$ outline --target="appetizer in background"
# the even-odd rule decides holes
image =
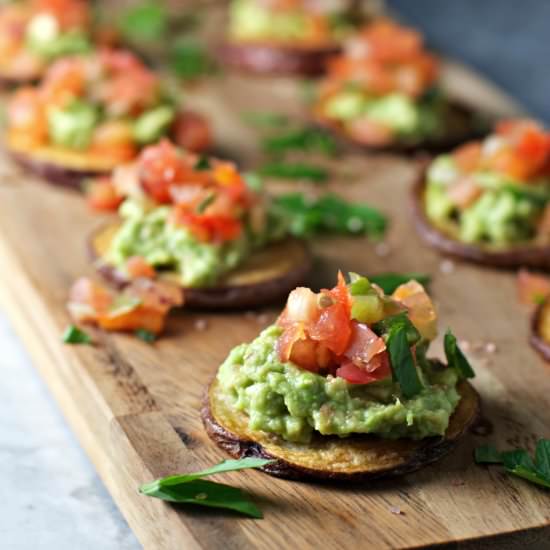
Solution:
[[[363,28],[346,42],[344,52],[330,60],[326,77],[321,81],[313,108],[315,117],[320,124],[330,127],[356,144],[374,149],[414,150],[420,148],[440,148],[454,145],[476,133],[476,117],[464,107],[452,102],[440,87],[440,60],[425,49],[422,37],[419,32],[386,19],[380,19]]]
[[[179,286],[163,281],[156,281],[149,277],[154,274],[147,273],[135,279],[121,292],[115,292],[88,278],[84,277],[77,280],[71,288],[67,306],[72,318],[79,323],[94,324],[108,331],[145,331],[152,335],[157,335],[164,329],[166,317],[172,308],[184,305],[184,294]]]
[[[522,304],[528,306],[532,309],[530,342],[534,349],[542,356],[545,361],[550,363],[550,276],[532,272],[522,269],[518,272],[517,281],[518,300]]]
[[[219,56],[224,63],[250,72],[267,74],[292,73],[307,75],[316,75],[323,72],[328,58],[339,51],[343,40],[357,24],[359,16],[358,3],[352,0],[232,0],[229,9],[229,27],[226,41],[219,50]]]
[[[436,157],[422,174],[414,190],[414,211],[417,228],[427,242],[442,251],[468,260],[498,267],[529,266],[534,267],[550,267],[550,133],[534,121],[518,119],[498,123],[493,134],[483,140],[467,143],[451,153]]]
[[[310,256],[303,242],[290,238],[287,219],[269,208],[268,198],[250,189],[233,163],[199,156],[179,149],[166,139],[158,144],[145,148],[135,163],[115,169],[110,183],[103,181],[98,185],[111,185],[115,188],[111,195],[127,197],[120,207],[121,222],[103,228],[92,236],[91,249],[100,270],[110,279],[121,284],[145,273],[157,273],[160,279],[175,282],[185,289],[186,303],[191,306],[219,308],[228,307],[247,307],[268,303],[287,294],[291,288],[302,282],[310,267]]]
[[[132,53],[124,50],[102,50],[90,55],[61,58],[50,67],[39,86],[19,88],[9,102],[6,144],[8,150],[21,165],[55,183],[78,187],[85,177],[109,172],[120,164],[132,160],[144,145],[158,141],[163,136],[170,135],[178,144],[191,150],[202,151],[210,145],[211,139],[208,123],[200,116],[194,113],[180,110],[179,102],[168,95],[159,78]]]
[[[83,53],[91,49],[90,38],[91,16],[89,4],[86,0],[32,0],[19,2],[9,2],[0,7],[0,82],[19,84],[38,80],[52,61],[61,56]]]
[[[448,365],[427,358],[428,347],[437,334],[437,318],[432,302],[421,285],[416,280],[400,285],[390,297],[364,277],[351,273],[349,283],[339,274],[337,286],[317,293],[307,288],[298,288],[291,292],[286,306],[276,323],[266,329],[251,343],[241,345],[232,350],[209,387],[202,412],[203,422],[210,437],[233,457],[259,456],[277,461],[262,468],[270,474],[293,478],[370,479],[409,472],[437,459],[447,452],[476,418],[479,406],[479,396],[465,379],[475,375],[450,332],[445,335],[445,349]]]

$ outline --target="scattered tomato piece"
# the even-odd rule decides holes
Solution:
[[[99,211],[104,211],[109,212],[116,211],[125,198],[118,193],[118,192],[110,177],[102,177],[89,182],[86,188],[86,198],[89,205],[92,209]]]

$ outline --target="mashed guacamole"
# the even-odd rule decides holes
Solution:
[[[455,369],[438,367],[425,360],[419,361],[419,373],[424,389],[409,400],[400,396],[399,386],[390,378],[365,385],[349,383],[342,378],[320,375],[297,367],[291,363],[280,363],[275,347],[282,330],[274,325],[262,332],[253,342],[235,347],[221,367],[217,376],[220,388],[234,408],[248,415],[250,429],[275,433],[289,441],[308,442],[315,430],[324,435],[346,436],[359,433],[377,434],[389,438],[409,437],[416,439],[445,433],[450,417],[460,399],[456,387],[458,376]]]
[[[118,212],[124,221],[112,242],[105,259],[123,272],[128,258],[141,255],[149,265],[159,269],[174,271],[179,274],[181,284],[186,287],[201,287],[213,285],[225,274],[241,265],[254,250],[284,237],[286,233],[285,221],[273,214],[269,215],[264,232],[254,234],[248,227],[238,239],[219,243],[198,241],[188,228],[171,223],[170,218],[171,206],[154,206],[135,199],[127,199]]]
[[[433,162],[428,171],[425,199],[426,214],[433,223],[456,234],[459,240],[466,243],[490,243],[498,246],[507,245],[529,240],[535,237],[541,216],[550,198],[550,180],[527,184],[502,173],[489,170],[477,170],[469,176],[479,189],[479,194],[465,207],[459,207],[449,192],[453,185],[460,177],[460,171],[451,155],[442,155]]]

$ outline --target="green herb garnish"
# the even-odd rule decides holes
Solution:
[[[475,377],[475,373],[469,362],[459,347],[456,338],[449,329],[444,336],[444,349],[447,361],[449,366],[456,369],[461,378],[471,378]]]
[[[317,152],[328,155],[333,155],[336,150],[336,144],[333,138],[324,131],[313,128],[303,128],[289,131],[285,134],[267,137],[263,140],[262,144],[264,151],[270,154],[281,154],[290,151]]]
[[[264,112],[245,112],[242,116],[244,121],[251,126],[267,129],[277,128],[281,128],[289,124],[290,120],[287,116],[280,113]]]
[[[200,76],[214,72],[215,68],[215,64],[202,44],[193,40],[186,39],[186,40],[177,42],[172,48],[169,55],[169,64],[174,73],[181,78],[188,80],[194,79]]]
[[[382,274],[369,276],[369,280],[373,283],[381,287],[385,294],[392,294],[399,286],[408,282],[411,280],[415,280],[424,286],[430,283],[431,279],[429,275],[417,273],[386,273]]]
[[[69,325],[63,334],[62,339],[64,343],[71,344],[85,344],[87,345],[92,343],[92,340],[90,336],[75,325]]]
[[[211,165],[210,161],[208,157],[204,155],[202,155],[197,161],[194,166],[193,169],[199,171],[206,171],[210,169]]]
[[[123,37],[130,41],[141,42],[155,42],[165,39],[168,29],[168,15],[164,6],[160,3],[150,1],[146,1],[136,5],[128,9],[119,20],[118,25]]]
[[[254,468],[260,468],[274,461],[250,457],[238,460],[227,460],[211,468],[194,473],[171,476],[159,479],[141,486],[139,490],[142,494],[171,502],[182,503],[233,510],[254,518],[263,518],[262,513],[250,499],[248,494],[237,488],[223,484],[202,479],[204,477],[225,472]]]
[[[399,383],[402,393],[405,398],[410,398],[416,395],[422,391],[423,387],[417,372],[414,358],[411,351],[407,330],[407,324],[404,322],[396,322],[390,329],[388,334],[386,343],[389,354],[392,371],[394,379]]]
[[[290,232],[299,237],[307,237],[321,233],[344,234],[368,234],[376,238],[382,236],[386,228],[387,222],[386,217],[379,211],[365,204],[357,203],[349,203],[336,195],[329,193],[317,199],[309,199],[301,193],[289,193],[275,197],[273,203],[275,208],[282,212],[290,221]]]
[[[142,328],[135,330],[135,336],[145,342],[149,343],[153,343],[156,339],[156,335],[152,332],[148,330]]]
[[[316,183],[323,183],[327,181],[329,175],[326,169],[315,165],[304,163],[295,163],[274,162],[263,165],[258,172],[263,176],[283,179],[298,180],[304,180]]]
[[[541,439],[537,442],[534,460],[526,450],[522,449],[516,449],[511,451],[499,452],[493,445],[486,445],[476,448],[474,452],[474,458],[476,463],[481,464],[502,464],[506,472],[546,488],[550,488],[550,439]]]
[[[404,326],[409,347],[418,343],[422,338],[420,333],[412,323],[408,317],[407,312],[403,312],[389,316],[374,324],[373,323],[372,329],[377,335],[386,337],[388,339],[391,332],[396,327]]]

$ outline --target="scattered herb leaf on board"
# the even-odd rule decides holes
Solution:
[[[200,76],[214,72],[216,66],[204,46],[196,40],[186,39],[175,43],[171,49],[169,56],[169,65],[176,75],[183,79],[188,80],[194,79]]]
[[[456,338],[449,329],[444,336],[444,349],[447,361],[449,366],[456,369],[460,375],[461,378],[471,378],[475,377],[475,373],[469,362],[459,347]]]
[[[492,445],[486,445],[476,448],[474,452],[474,458],[476,463],[481,464],[502,464],[507,473],[520,477],[532,483],[545,488],[550,488],[550,439],[539,439],[537,443],[534,460],[526,450],[522,449],[500,452]]]
[[[307,163],[270,162],[262,166],[259,170],[259,174],[263,176],[282,179],[310,181],[316,183],[323,183],[327,181],[329,175],[327,170],[322,167]]]
[[[278,129],[283,128],[290,123],[290,119],[285,115],[280,113],[257,111],[250,111],[242,114],[242,118],[248,125],[262,129]]]
[[[128,8],[120,19],[118,25],[123,37],[129,40],[137,42],[152,42],[159,41],[165,38],[168,28],[168,15],[164,6],[160,3],[150,1],[146,1]]]
[[[254,518],[263,518],[262,513],[251,500],[248,494],[240,489],[223,484],[202,479],[211,475],[251,468],[258,468],[274,462],[271,460],[249,457],[244,459],[234,460],[226,460],[210,468],[194,473],[170,476],[142,485],[139,490],[142,494],[170,502],[190,504],[232,510]]]
[[[138,338],[145,342],[149,343],[153,343],[156,339],[156,335],[152,332],[145,329],[137,329],[134,334]]]
[[[316,199],[310,199],[301,193],[290,193],[277,196],[273,200],[273,206],[289,218],[290,222],[290,232],[299,237],[307,237],[321,233],[344,234],[367,234],[376,238],[380,237],[384,234],[387,224],[387,219],[381,212],[365,204],[348,202],[334,194],[330,193]]]
[[[323,131],[318,129],[305,127],[292,130],[285,133],[267,137],[263,139],[262,146],[265,152],[271,154],[281,154],[291,151],[312,152],[316,152],[328,155],[333,155],[336,150],[336,144],[334,140],[330,135]]]
[[[69,325],[63,334],[62,339],[64,343],[71,344],[85,344],[87,345],[92,343],[92,338],[85,332],[76,326],[74,325]]]

